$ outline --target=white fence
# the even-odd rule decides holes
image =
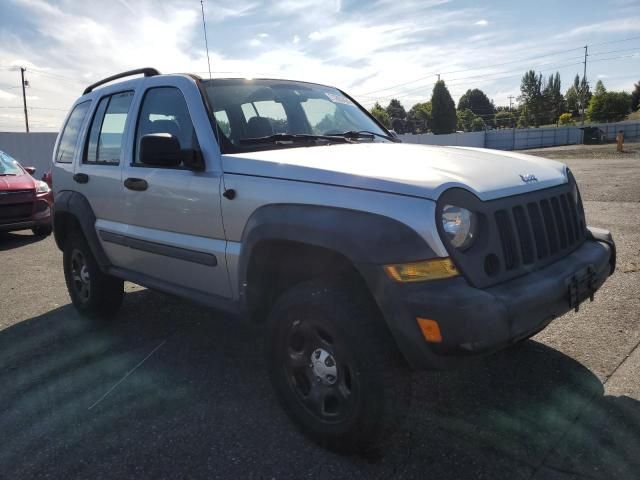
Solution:
[[[32,166],[36,168],[35,178],[40,178],[49,170],[52,159],[53,148],[58,134],[54,132],[34,132],[30,133],[18,132],[0,132],[0,150],[5,152],[17,160],[24,166]]]
[[[413,135],[409,134],[399,135],[404,142],[421,144],[478,147],[505,150],[519,150],[564,145],[578,144],[583,142],[583,132],[579,126],[494,130],[479,132],[458,133],[442,135],[426,134]],[[591,125],[600,128],[604,133],[606,140],[613,141],[618,131],[623,131],[625,135],[625,140],[640,141],[640,122],[633,121],[615,123]]]
[[[428,145],[455,146],[481,147],[485,147],[485,131],[479,132],[457,133],[439,135],[435,135],[430,133],[426,134],[418,134],[416,135],[408,134],[398,135],[403,142],[409,143],[428,144]]]

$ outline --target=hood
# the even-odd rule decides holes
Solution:
[[[16,190],[20,190],[35,189],[36,185],[35,181],[31,175],[27,174],[20,174],[22,175],[11,176],[13,175],[0,176],[0,191]]]
[[[453,187],[466,188],[484,201],[550,187],[566,182],[565,166],[561,163],[523,154],[478,148],[450,147],[392,143],[359,143],[282,149],[236,154],[222,155],[224,172],[320,183],[420,197],[436,200],[443,191]],[[536,176],[537,181],[526,183],[521,176]]]

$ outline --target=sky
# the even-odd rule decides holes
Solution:
[[[497,0],[480,2],[457,0],[286,0],[274,2],[251,0],[217,1],[204,0],[211,65],[214,77],[277,77],[317,82],[339,87],[370,108],[376,100],[385,106],[391,98],[398,98],[407,109],[417,102],[428,100],[439,72],[456,101],[469,88],[481,88],[498,106],[517,101],[521,75],[530,68],[547,75],[560,71],[563,91],[570,86],[576,73],[582,74],[584,46],[589,45],[587,76],[592,87],[599,78],[609,90],[631,90],[640,79],[640,0],[530,1]],[[0,0],[0,131],[24,131],[24,120],[19,66],[26,67],[28,113],[32,131],[58,131],[69,108],[87,84],[110,75],[133,68],[152,66],[164,73],[189,72],[208,77],[200,0],[135,0],[83,1]]]

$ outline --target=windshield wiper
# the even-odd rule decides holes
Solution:
[[[373,140],[374,137],[379,137],[385,139],[389,141],[398,143],[400,140],[396,138],[386,135],[370,131],[363,130],[361,131],[348,131],[340,133],[330,134],[326,134],[329,136],[341,137],[355,140],[364,138]]]
[[[262,137],[243,138],[239,140],[239,143],[249,145],[284,142],[315,142],[319,140],[330,141],[328,142],[350,143],[350,139],[345,137],[326,135],[296,134],[280,133]]]
[[[0,173],[0,176],[17,176],[17,174],[15,173]]]

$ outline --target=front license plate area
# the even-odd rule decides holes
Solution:
[[[567,288],[567,294],[570,307],[574,309],[577,313],[579,309],[579,305],[588,298],[593,302],[595,291],[595,280],[596,278],[594,266],[591,265],[576,272],[565,280],[565,284]]]

